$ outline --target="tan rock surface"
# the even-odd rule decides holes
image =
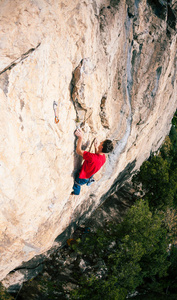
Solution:
[[[89,213],[99,205],[101,197],[115,190],[114,182],[121,183],[119,175],[129,166],[128,172],[139,167],[152,151],[158,149],[170,128],[170,121],[177,107],[176,62],[176,18],[175,3],[172,4],[173,17],[171,21],[164,6],[164,15],[157,16],[150,1],[114,1],[96,1],[14,0],[1,0],[0,5],[0,151],[0,203],[1,241],[0,246],[1,256],[0,279],[4,278],[9,271],[26,261],[50,248],[54,240],[68,225],[75,216],[80,217],[84,212]],[[109,157],[105,166],[96,176],[97,182],[89,188],[84,186],[79,197],[69,198],[73,183],[73,177],[81,162],[75,151],[75,142],[74,131],[77,125],[76,119],[81,123],[85,121],[85,142],[90,141],[96,136],[101,140],[107,137],[115,141],[115,150]],[[57,114],[60,121],[56,125],[54,121],[53,100],[57,103]]]

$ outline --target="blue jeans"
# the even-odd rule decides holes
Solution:
[[[74,183],[73,187],[73,191],[75,195],[79,195],[81,190],[81,186],[85,184],[90,185],[92,181],[93,183],[94,181],[93,176],[92,176],[88,179],[82,179],[77,176]]]

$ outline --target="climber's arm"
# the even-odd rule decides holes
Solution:
[[[76,153],[82,156],[83,157],[84,150],[81,149],[83,136],[83,133],[81,129],[77,129],[75,133],[75,134],[78,138],[76,150]]]
[[[98,146],[99,146],[97,138],[95,138],[94,141],[95,153],[98,153]]]

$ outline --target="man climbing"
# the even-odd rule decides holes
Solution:
[[[81,149],[83,136],[83,133],[81,129],[77,129],[75,133],[75,134],[78,138],[76,150],[76,153],[82,156],[84,160],[84,162],[81,168],[81,170],[79,174],[76,178],[73,186],[73,190],[72,195],[78,195],[80,194],[81,186],[85,184],[87,184],[88,185],[91,180],[92,179],[94,174],[99,171],[99,170],[103,165],[106,161],[106,158],[105,153],[110,153],[113,149],[113,144],[111,140],[105,140],[101,142],[99,146],[97,141],[96,140],[94,144],[95,148],[95,153],[91,153],[83,150]]]

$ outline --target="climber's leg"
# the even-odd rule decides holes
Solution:
[[[75,180],[73,187],[73,192],[71,194],[75,195],[79,195],[80,194],[81,186],[87,183],[88,183],[89,179],[80,179],[78,176]]]

